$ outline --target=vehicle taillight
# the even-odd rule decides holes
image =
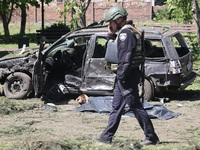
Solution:
[[[177,74],[182,72],[182,68],[179,60],[170,60],[170,72],[174,74]]]

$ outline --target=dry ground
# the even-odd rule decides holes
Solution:
[[[122,117],[122,119],[118,130],[113,141],[117,144],[103,146],[103,145],[92,141],[92,137],[95,135],[99,135],[106,126],[109,116],[107,115],[91,113],[83,113],[74,111],[70,111],[74,108],[81,106],[73,100],[67,101],[59,105],[56,105],[57,111],[51,107],[47,107],[41,100],[35,98],[24,101],[22,103],[30,104],[36,103],[38,105],[33,109],[22,112],[9,114],[10,115],[2,115],[0,122],[0,149],[25,149],[49,149],[62,149],[59,143],[63,143],[66,146],[78,142],[82,142],[83,147],[77,149],[106,149],[120,149],[122,143],[128,140],[139,141],[143,139],[144,137],[143,133],[138,124],[136,119],[132,117]],[[156,131],[162,143],[156,146],[144,147],[141,149],[191,149],[200,149],[200,119],[199,115],[200,101],[195,94],[199,95],[196,90],[195,92],[184,92],[174,95],[170,98],[170,102],[163,104],[170,110],[177,113],[181,113],[181,115],[175,118],[168,120],[164,120],[152,119]],[[64,149],[76,149],[71,147],[64,147]],[[127,149],[134,149],[132,148],[130,143]],[[150,103],[160,103],[159,101]],[[17,101],[19,104],[23,101]]]

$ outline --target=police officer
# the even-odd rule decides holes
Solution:
[[[132,61],[132,56],[136,48],[137,44],[137,39],[131,30],[127,28],[123,28],[120,32],[117,39],[118,57],[117,80],[115,86],[113,101],[112,106],[113,109],[110,115],[108,124],[107,128],[103,131],[101,135],[94,137],[95,141],[106,143],[111,143],[114,135],[119,125],[124,108],[127,103],[130,107],[130,109],[134,112],[135,116],[144,132],[146,138],[140,143],[143,145],[158,144],[159,140],[155,132],[154,133],[154,128],[150,119],[147,113],[144,109],[142,104],[141,104],[138,92],[138,84],[140,80],[140,75],[138,67],[134,68],[131,67]],[[110,38],[117,37],[115,33],[121,29],[125,25],[130,25],[134,26],[132,21],[126,21],[128,13],[123,7],[119,6],[114,6],[109,9],[106,13],[104,17],[105,21],[109,22],[108,31]]]

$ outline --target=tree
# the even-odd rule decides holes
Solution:
[[[9,23],[10,23],[12,15],[14,8],[20,8],[21,10],[21,23],[20,34],[23,35],[25,34],[26,18],[26,11],[29,7],[29,5],[35,6],[38,7],[40,6],[37,0],[1,0],[0,3],[0,15],[2,19],[3,23],[4,33],[6,42],[9,43],[10,41]],[[53,0],[44,0],[46,4],[48,4]]]
[[[192,10],[192,5],[191,0],[167,0],[168,7],[169,11],[171,14],[172,19],[176,20],[177,22],[181,22],[186,24],[191,23],[193,18],[191,8]]]
[[[199,45],[200,47],[200,11],[199,6],[196,0],[192,0],[192,9],[194,21],[196,25],[197,39]]]
[[[172,10],[172,14],[177,14],[179,15],[175,17],[179,19],[179,21],[180,21],[187,24],[188,23],[193,23],[193,20],[196,25],[197,40],[199,47],[200,45],[200,11],[199,6],[197,0],[167,0],[167,4],[169,4],[168,8]],[[179,13],[176,12],[178,11]],[[198,1],[200,2],[199,0]]]
[[[15,4],[17,0],[1,0],[0,3],[0,15],[2,19],[3,23],[4,33],[7,44],[8,43],[10,42],[10,37],[9,26],[10,20],[11,22],[12,13],[14,9],[14,4]]]
[[[26,23],[26,19],[27,13],[26,15],[26,10],[29,9],[29,5],[37,7],[37,8],[41,6],[40,5],[37,0],[18,0],[18,2],[16,4],[16,8],[20,8],[21,10],[21,21],[20,34],[22,37],[25,33]],[[48,4],[53,0],[44,0],[45,3]]]
[[[26,23],[26,19],[27,13],[26,15],[26,10],[29,9],[29,5],[38,7],[40,6],[37,0],[18,0],[16,4],[16,8],[20,8],[21,12],[21,23],[20,30],[20,34],[22,37],[25,33]]]
[[[81,27],[85,27],[86,25],[86,12],[88,8],[91,1],[92,0],[65,0],[64,3],[64,10],[58,10],[62,18],[63,16],[64,18],[64,23],[66,20],[66,12],[71,13],[72,19],[73,20],[69,21],[70,25],[70,29],[72,30],[79,27],[79,26]]]

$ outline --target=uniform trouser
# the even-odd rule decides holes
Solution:
[[[137,84],[131,86],[136,89],[133,89],[129,95],[123,96],[123,90],[127,90],[122,88],[125,87],[118,81],[115,86],[113,101],[112,105],[113,109],[110,115],[108,125],[101,135],[102,138],[109,141],[112,141],[112,138],[117,130],[117,129],[119,125],[124,108],[127,103],[129,105],[131,110],[133,111],[135,116],[144,132],[146,141],[147,140],[156,141],[158,140],[158,138],[154,131],[154,128],[150,119],[147,113],[144,109],[139,99],[138,90],[137,92],[138,86]]]

